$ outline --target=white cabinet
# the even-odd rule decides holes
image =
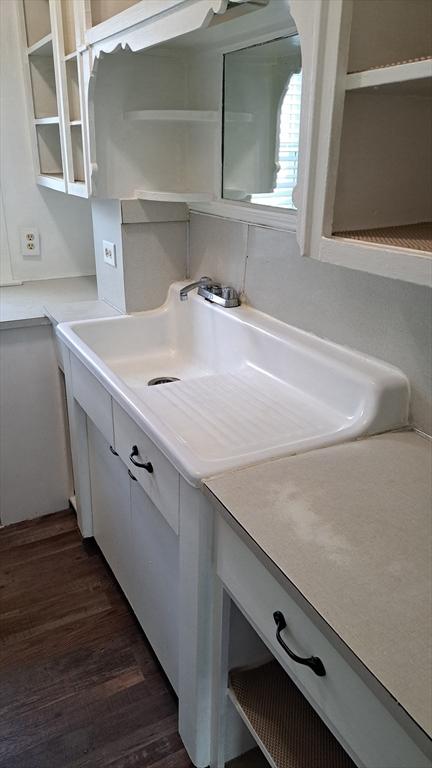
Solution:
[[[178,601],[179,549],[177,536],[119,456],[92,422],[87,419],[93,526],[93,534],[122,589],[133,609],[151,645],[175,690],[177,690],[178,670]]]
[[[302,750],[298,764],[305,765],[301,735],[301,718],[311,718],[310,738],[318,738],[328,751],[328,765],[352,766],[351,757],[355,764],[376,768],[427,768],[429,764],[427,739],[407,716],[403,721],[401,713],[389,696],[385,704],[371,674],[367,683],[353,666],[353,657],[324,630],[324,624],[287,579],[277,580],[249,546],[219,514],[216,521],[216,571],[219,581],[219,611],[216,615],[216,667],[214,677],[220,687],[214,692],[215,724],[212,768],[220,768],[224,764],[223,745],[226,737],[225,710],[227,694],[273,766],[287,765],[294,745]],[[247,667],[257,661],[250,657],[250,626],[279,664],[270,664],[251,674]],[[230,600],[234,601],[247,621],[248,631],[237,627],[237,637],[230,637]],[[241,664],[247,669],[230,676],[230,645],[237,647],[235,666]],[[278,691],[269,718],[268,699],[273,691]],[[290,720],[284,708],[289,704],[297,712]],[[318,725],[316,711],[328,728],[328,733]],[[285,623],[276,624],[276,612],[283,615]],[[348,754],[344,755],[336,744],[331,731]],[[303,701],[303,696],[311,705],[311,711]],[[289,682],[284,682],[284,672],[289,676]],[[316,754],[326,754],[321,746]],[[239,657],[238,648],[242,649],[243,661]],[[290,738],[287,728],[294,728]],[[257,697],[256,686],[262,693]]]
[[[421,284],[432,284],[432,183],[430,169],[432,162],[432,46],[431,41],[432,7],[428,0],[367,0],[334,0],[322,6],[319,34],[322,44],[315,66],[316,91],[322,96],[315,101],[311,118],[311,134],[315,133],[308,158],[309,174],[307,189],[303,189],[305,204],[302,249],[305,254],[332,263]]]
[[[82,197],[88,197],[90,186],[90,174],[88,144],[88,123],[86,94],[90,72],[90,51],[85,47],[83,38],[86,15],[86,0],[19,0],[18,9],[20,15],[28,108],[31,127],[32,147],[36,180],[39,185]]]
[[[178,691],[178,596],[179,556],[178,537],[137,481],[131,481],[131,551],[127,554],[134,568],[134,579],[131,603],[135,613],[174,689]]]
[[[131,555],[131,524],[130,479],[126,468],[116,455],[112,453],[109,445],[96,427],[88,419],[88,433],[93,522],[93,533],[95,538],[127,598],[131,601],[134,585],[133,562]]]

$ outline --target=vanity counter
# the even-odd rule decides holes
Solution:
[[[432,626],[431,542],[431,475],[432,441],[412,432],[381,435],[239,470],[206,481],[205,491],[225,517],[280,579],[289,581],[366,668],[430,737],[432,730],[431,630]]]
[[[122,314],[105,302],[98,299],[96,280],[94,276],[31,281],[18,286],[7,286],[0,288],[0,330],[36,325],[47,325],[51,322],[55,323],[69,320],[81,320],[99,317],[112,316]]]

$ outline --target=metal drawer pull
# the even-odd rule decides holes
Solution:
[[[110,452],[115,456],[118,456],[119,455],[111,445],[109,447]]]
[[[149,462],[143,462],[137,461],[135,457],[139,456],[139,452],[138,448],[135,444],[132,448],[131,453],[129,457],[130,460],[136,467],[143,468],[149,473],[153,473],[153,465]]]
[[[281,611],[276,611],[273,615],[276,626],[276,636],[277,640],[292,660],[300,664],[310,667],[317,676],[325,676],[326,672],[323,664],[320,658],[313,656],[306,658],[299,657],[287,646],[282,637],[281,633],[287,626],[284,616]]]
[[[133,475],[129,469],[128,470],[127,469],[128,473],[128,474],[130,478],[134,481],[137,481],[137,478]]]

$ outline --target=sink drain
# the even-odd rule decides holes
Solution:
[[[179,378],[173,377],[161,376],[163,377],[158,377],[154,378],[149,381],[148,382],[148,386],[152,386],[170,383],[181,380]]]

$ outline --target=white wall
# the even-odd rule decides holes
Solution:
[[[13,276],[21,280],[35,280],[49,278],[95,274],[90,202],[36,186],[33,169],[21,54],[21,40],[18,27],[17,0],[0,0],[0,184],[3,196],[6,228]],[[42,249],[40,258],[22,256],[20,252],[19,226],[37,226],[40,232]]]

